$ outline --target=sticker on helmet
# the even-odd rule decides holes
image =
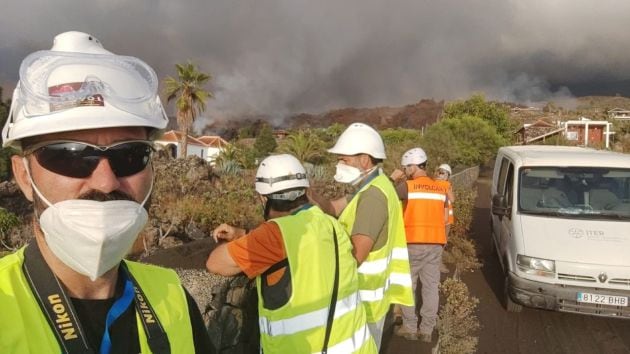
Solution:
[[[104,99],[102,95],[94,92],[93,87],[86,87],[86,82],[76,82],[72,83],[66,83],[49,87],[48,90],[51,97],[59,98],[58,102],[50,102],[50,108],[51,112],[84,106],[104,106]]]

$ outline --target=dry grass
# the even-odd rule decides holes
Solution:
[[[439,318],[437,327],[440,334],[439,339],[439,352],[442,354],[458,354],[475,353],[478,342],[478,338],[471,334],[478,330],[480,326],[475,312],[479,301],[477,298],[470,296],[468,288],[461,280],[453,278],[447,278],[440,286],[441,295],[445,297],[446,301],[439,314]]]

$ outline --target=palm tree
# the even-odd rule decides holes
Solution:
[[[324,156],[323,142],[313,133],[301,130],[296,133],[289,135],[281,144],[279,148],[281,152],[292,154],[299,160],[303,162],[316,162]]]
[[[210,75],[200,71],[190,60],[185,64],[176,64],[177,78],[169,77],[165,78],[164,83],[165,87],[164,92],[167,97],[167,103],[176,98],[177,121],[179,128],[182,133],[181,150],[181,156],[187,157],[187,149],[188,135],[197,115],[205,111],[207,99],[213,97],[212,93],[204,88],[204,85],[211,79]]]

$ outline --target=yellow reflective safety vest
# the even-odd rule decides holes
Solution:
[[[22,266],[24,259],[24,247],[16,252],[0,259],[0,353],[16,353],[57,354],[61,352],[61,348],[22,271]],[[171,353],[195,353],[191,326],[185,293],[175,272],[164,268],[129,261],[125,261],[130,272],[136,280],[156,314],[168,337],[170,343]],[[151,353],[146,339],[146,335],[139,317],[141,315],[136,312],[141,353]]]
[[[358,269],[360,294],[367,314],[368,322],[375,323],[381,320],[387,313],[391,304],[396,303],[408,306],[414,306],[414,301],[409,261],[402,211],[402,205],[390,180],[384,175],[380,174],[360,189],[341,213],[339,221],[350,235],[355,221],[358,202],[361,193],[371,186],[378,188],[386,196],[388,215],[388,236],[387,243],[378,250],[372,250]]]
[[[339,277],[337,301],[328,344],[328,353],[377,353],[377,348],[367,326],[365,312],[361,305],[359,297],[356,262],[352,255],[352,246],[346,233],[335,219],[327,215],[316,205],[293,214],[270,220],[278,225],[281,232],[289,266],[284,272],[290,274],[290,293],[287,303],[274,310],[266,308],[261,275],[256,278],[259,301],[259,319],[262,349],[265,354],[282,353],[320,353],[323,347],[334,283],[335,271],[335,248],[333,236],[333,227],[337,233],[339,258]]]

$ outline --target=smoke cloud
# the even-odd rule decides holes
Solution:
[[[266,0],[259,1],[205,0],[172,1],[168,0],[95,0],[79,3],[73,0],[27,1],[3,3],[3,19],[0,23],[0,85],[10,89],[16,84],[20,60],[34,50],[50,48],[54,35],[70,29],[93,33],[110,51],[142,58],[155,68],[160,78],[175,74],[174,65],[190,59],[214,77],[210,87],[216,97],[208,103],[207,119],[248,115],[266,115],[280,118],[299,112],[317,113],[333,108],[408,104],[423,98],[447,99],[464,98],[475,92],[484,92],[489,98],[524,103],[572,97],[572,87],[581,88],[582,92],[594,94],[608,82],[630,82],[630,43],[627,39],[627,15],[630,11],[630,2],[610,0],[590,1],[554,0],[471,0],[465,1],[391,0],[350,0],[346,1]],[[622,94],[630,95],[630,85],[617,85]]]

